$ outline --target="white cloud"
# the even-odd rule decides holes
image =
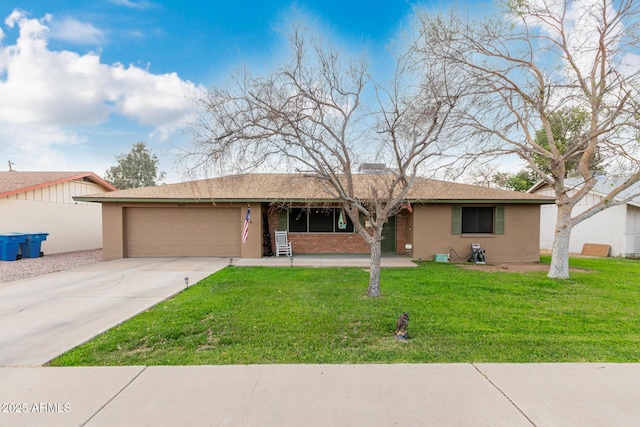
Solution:
[[[60,40],[76,44],[85,45],[95,45],[103,43],[105,39],[105,33],[91,24],[81,22],[73,18],[67,18],[60,21],[52,20],[51,25],[51,37]]]
[[[46,154],[55,159],[50,147],[59,145],[76,144],[84,141],[83,130],[103,124],[113,116],[121,116],[155,129],[151,136],[166,138],[182,126],[185,118],[191,115],[193,106],[189,100],[198,88],[194,83],[180,79],[176,73],[154,74],[145,69],[130,65],[102,63],[98,52],[81,54],[67,50],[53,51],[49,49],[48,41],[53,32],[50,27],[53,21],[50,14],[39,20],[30,18],[22,11],[16,10],[4,21],[10,29],[17,25],[20,29],[18,38],[13,45],[0,45],[0,136],[6,151],[6,144],[23,153]]]
[[[25,170],[25,164],[31,170],[65,170],[69,167],[69,163],[63,154],[55,148],[55,144],[76,144],[84,142],[85,138],[75,132],[62,129],[56,126],[38,125],[28,127],[2,124],[0,128],[0,140],[7,141],[14,141],[14,144],[4,145],[0,148],[0,153],[5,154],[7,160],[14,162],[17,170]],[[6,162],[4,157],[2,167],[4,169]]]
[[[176,110],[188,112],[192,105],[189,99],[194,95],[197,89],[193,84],[181,80],[176,73],[157,75],[152,74],[142,68],[130,66],[126,68],[116,63],[111,69],[112,87],[117,97],[116,109],[119,114],[135,118],[138,122],[144,125],[163,125],[177,120]]]
[[[14,9],[10,15],[5,19],[5,23],[9,28],[13,28],[18,21],[24,16],[24,12],[18,9]],[[48,19],[50,15],[45,15],[45,18]]]
[[[543,35],[561,44],[563,38],[574,62],[583,73],[589,73],[598,53],[600,40],[599,33],[603,25],[602,19],[604,15],[611,20],[616,14],[611,3],[598,0],[580,0],[569,2],[562,0],[528,0],[528,6],[530,10],[540,12],[540,16],[530,15],[525,18],[530,27],[537,27]],[[610,28],[605,37],[605,43],[613,48],[620,39],[626,29],[620,22],[616,27]],[[539,55],[549,55],[548,51],[541,51]]]
[[[633,53],[628,53],[623,56],[621,63],[621,70],[624,75],[632,75],[637,74],[640,69],[640,55]]]
[[[111,3],[122,6],[132,9],[136,9],[141,10],[147,9],[153,6],[153,3],[148,1],[139,1],[137,2],[129,0],[109,0],[111,1]]]

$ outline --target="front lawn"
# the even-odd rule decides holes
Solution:
[[[369,273],[359,268],[264,268],[228,267],[167,301],[54,360],[53,366],[94,365],[179,365],[202,364],[306,363],[529,362],[640,362],[640,261],[580,258],[571,260],[571,265],[590,272],[572,272],[570,280],[548,280],[545,273],[496,273],[466,270],[456,265],[428,262],[415,269],[382,269],[382,298],[374,299],[365,297]],[[404,311],[410,313],[409,342],[397,342],[393,336],[396,317]]]

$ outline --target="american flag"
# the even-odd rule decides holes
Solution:
[[[250,220],[250,208],[247,208],[247,211],[244,224],[242,236],[242,242],[243,244],[247,242],[248,238],[248,231]]]

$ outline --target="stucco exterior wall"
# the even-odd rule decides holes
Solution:
[[[466,261],[472,243],[479,243],[486,252],[488,262],[535,262],[539,260],[540,208],[538,204],[526,205],[505,205],[505,235],[451,235],[452,206],[447,204],[436,205],[413,205],[413,214],[404,211],[399,214],[396,224],[396,245],[398,254],[405,254],[405,243],[412,243],[413,249],[408,255],[415,259],[432,260],[435,254],[450,253],[453,261]],[[211,208],[210,204],[140,203],[103,203],[104,258],[108,260],[125,257],[126,236],[125,217],[126,207],[173,207],[186,209]],[[369,248],[361,237],[356,233],[342,234],[312,233],[292,233],[288,236],[293,245],[294,253],[369,253]],[[249,230],[249,241],[241,246],[241,258],[260,258],[264,251],[263,240],[262,211],[267,212],[270,233],[273,246],[274,240],[273,232],[278,228],[278,213],[266,204],[252,203],[251,208],[252,218]],[[220,203],[215,206],[222,208],[238,207],[238,221],[243,222],[247,204]],[[462,258],[456,259],[453,251],[457,252]]]
[[[238,208],[238,221],[244,225],[247,203],[220,203],[215,206],[209,204],[187,203],[113,203],[102,203],[103,233],[103,259],[108,260],[119,259],[128,256],[125,252],[126,242],[125,212],[127,207],[135,207],[139,208],[150,207],[189,209],[210,208]],[[241,244],[241,258],[260,258],[262,254],[262,206],[258,203],[250,203],[251,217],[249,227],[248,240],[245,244]]]
[[[93,183],[81,181],[71,181],[20,193],[0,199],[0,232],[44,232],[49,233],[47,240],[42,242],[42,251],[47,254],[93,249],[102,248],[102,234],[101,230],[102,216],[100,203],[75,202],[72,197],[108,191],[101,186]]]
[[[455,235],[451,233],[452,223],[452,205],[446,204],[434,204],[432,205],[413,205],[413,220],[408,234],[412,235],[413,253],[413,259],[433,260],[435,254],[449,254],[451,261],[456,262],[466,261],[471,252],[471,244],[480,244],[481,248],[485,250],[487,262],[539,262],[540,206],[536,204],[510,205],[504,205],[505,221],[503,235],[485,234],[465,234]]]
[[[628,209],[626,205],[619,205],[607,209],[580,223],[573,228],[570,240],[570,252],[580,254],[585,243],[606,244],[611,245],[610,256],[618,256],[634,252],[635,237],[640,231],[626,231],[630,227],[635,227],[634,219],[626,217]],[[541,226],[540,243],[541,249],[551,250],[553,246],[555,227],[557,215],[557,205],[543,205],[541,209],[541,217],[540,222]],[[574,207],[572,216],[578,215],[597,203],[600,199],[593,194],[589,194]],[[552,190],[547,189],[536,193],[553,196]]]
[[[102,222],[103,244],[103,258],[106,260],[111,260],[124,258],[125,249],[124,235],[125,237],[123,209],[122,205],[115,203],[102,203]]]

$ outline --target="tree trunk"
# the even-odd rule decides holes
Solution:
[[[381,244],[380,239],[374,239],[374,241],[370,243],[371,256],[370,269],[370,273],[368,291],[368,296],[373,297],[378,297],[381,295],[380,288],[381,257]]]
[[[571,230],[572,230],[571,217],[572,205],[568,204],[558,205],[558,212],[552,251],[552,256],[550,268],[547,277],[552,278],[566,279],[569,278],[569,250]]]

